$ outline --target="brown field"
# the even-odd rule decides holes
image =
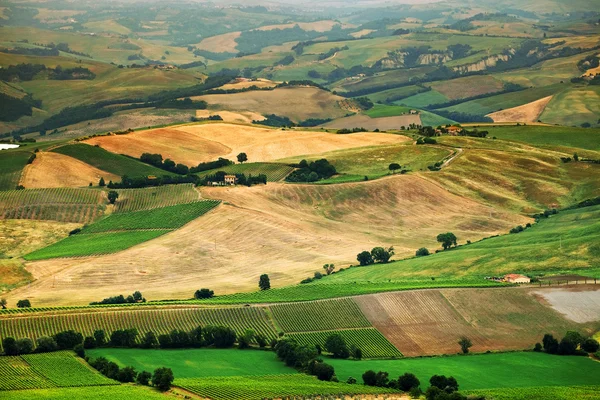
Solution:
[[[254,86],[261,88],[268,88],[275,87],[278,83],[265,79],[250,80],[243,78],[238,78],[235,82],[226,84],[220,87],[219,89],[229,90],[236,89],[243,89],[248,88]]]
[[[349,117],[340,118],[323,125],[324,127],[332,129],[339,129],[346,128],[351,129],[357,127],[361,127],[369,130],[373,130],[377,129],[385,131],[388,130],[399,130],[403,126],[408,126],[412,123],[419,125],[422,123],[419,115],[405,115],[388,117],[374,118],[361,114],[357,114]]]
[[[36,158],[33,163],[26,166],[20,180],[20,184],[27,188],[45,188],[68,187],[80,187],[87,186],[91,183],[96,186],[102,176],[107,183],[111,180],[115,181],[119,181],[120,177],[105,171],[100,170],[74,158],[57,153],[49,152],[38,152]]]
[[[533,292],[526,289],[514,288],[500,289],[450,289],[400,292],[361,296],[355,299],[369,320],[406,356],[445,354],[453,354],[460,351],[457,341],[462,336],[468,336],[473,342],[472,352],[483,352],[489,350],[519,350],[532,348],[535,343],[540,341],[545,333],[552,333],[560,337],[569,329],[575,329],[587,333],[591,333],[600,326],[600,322],[584,325],[575,323],[566,319],[559,313],[539,302]]]
[[[131,133],[126,135],[117,135],[97,137],[86,140],[85,143],[92,145],[97,145],[109,151],[120,154],[124,154],[138,158],[144,153],[148,152],[161,154],[164,159],[170,158],[176,162],[185,164],[189,166],[195,166],[200,162],[213,160],[232,151],[230,148],[220,143],[202,138],[201,136],[171,128],[161,128]]]
[[[264,115],[273,114],[277,110],[277,115],[286,116],[296,122],[311,118],[338,118],[345,115],[345,111],[340,108],[337,102],[343,98],[317,88],[309,87],[292,87],[288,88],[281,88],[270,91],[252,91],[243,93],[223,94],[218,94],[195,97],[193,99],[207,101],[210,108],[234,111],[253,111]]]
[[[279,24],[264,26],[258,28],[255,30],[266,31],[277,29],[284,29],[293,28],[296,24],[302,29],[306,31],[326,32],[331,30],[335,26],[341,23],[331,20],[321,20],[323,21],[307,22],[296,22],[285,24]]]
[[[549,96],[530,103],[504,110],[503,110],[486,115],[491,118],[496,122],[536,122],[552,98],[554,96]]]
[[[429,85],[435,90],[441,93],[451,100],[476,96],[488,93],[497,92],[503,90],[503,83],[489,75],[484,75],[478,76],[473,76],[449,80],[436,83]]]
[[[226,52],[237,53],[237,48],[236,50],[237,42],[234,40],[239,37],[241,33],[238,31],[210,37],[204,39],[199,43],[195,46],[200,49],[218,53],[221,52]]]
[[[582,323],[596,321],[600,321],[600,287],[593,286],[584,291],[579,288],[567,289],[556,288],[533,292],[543,297],[550,306],[567,318],[578,323]]]
[[[261,121],[265,119],[265,117],[257,113],[249,112],[238,112],[224,111],[196,110],[196,118],[208,118],[209,116],[218,115],[222,117],[224,122],[231,123],[235,123],[250,124],[254,121]]]
[[[489,208],[473,201],[452,195],[442,188],[414,175],[400,175],[373,181],[339,185],[298,185],[270,183],[266,186],[226,188],[203,188],[202,197],[222,199],[224,203],[210,213],[178,230],[120,253],[87,259],[55,260],[42,261],[28,264],[28,269],[39,281],[9,294],[12,301],[26,294],[37,304],[81,304],[116,293],[131,291],[132,287],[142,291],[148,299],[189,298],[197,288],[199,281],[221,294],[255,290],[259,274],[268,273],[274,288],[299,282],[326,263],[332,262],[339,266],[346,266],[354,262],[357,252],[380,245],[394,245],[399,258],[413,254],[421,246],[436,247],[435,238],[440,231],[451,230],[460,237],[468,237],[474,240],[502,232],[528,219],[516,215],[497,212],[489,219]]]
[[[354,32],[349,35],[355,38],[360,38],[371,33],[375,31],[376,30],[368,29],[362,29],[362,30],[355,32]]]

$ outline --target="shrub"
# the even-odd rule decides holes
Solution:
[[[582,342],[581,346],[582,350],[583,350],[588,353],[596,353],[600,348],[600,344],[595,339],[591,338],[587,338]]]
[[[37,339],[37,343],[36,352],[42,353],[47,352],[52,352],[57,350],[58,348],[56,341],[52,338],[47,336],[43,336]]]
[[[209,289],[203,288],[204,289],[197,290],[194,295],[194,298],[197,299],[205,299],[214,297],[214,291]]]
[[[412,389],[417,388],[419,387],[420,383],[419,379],[413,374],[408,372],[398,377],[397,381],[398,389],[399,389],[405,392],[411,391]]]
[[[26,299],[24,300],[19,300],[17,303],[17,307],[20,308],[29,308],[31,307],[31,303],[30,300]]]
[[[155,370],[152,377],[152,384],[160,390],[165,391],[169,390],[174,379],[173,373],[170,368],[163,367]]]
[[[426,256],[430,255],[430,253],[428,249],[423,247],[423,248],[418,249],[416,252],[416,256],[419,257]]]
[[[151,373],[150,373],[146,371],[142,371],[137,375],[136,382],[137,384],[142,385],[148,386],[151,378],[152,377]]]

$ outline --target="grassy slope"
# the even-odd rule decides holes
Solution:
[[[91,358],[104,357],[122,367],[127,366],[133,366],[139,371],[153,371],[157,368],[164,366],[172,369],[176,379],[198,377],[231,376],[262,375],[289,374],[298,373],[292,368],[287,367],[270,351],[244,351],[236,349],[191,349],[154,350],[132,349],[110,349],[91,349],[86,352]]]
[[[533,353],[509,353],[412,359],[396,360],[378,360],[357,362],[345,360],[327,360],[335,367],[337,377],[342,381],[351,376],[359,379],[366,370],[388,371],[392,379],[406,372],[414,373],[422,383],[422,387],[426,387],[430,377],[435,374],[439,375],[454,376],[459,384],[459,388],[463,390],[514,387],[532,387],[549,384],[557,386],[576,385],[600,385],[600,364],[582,356],[559,356]]]
[[[588,129],[559,126],[499,126],[495,127],[491,127],[479,128],[489,131],[489,136],[494,136],[500,139],[514,140],[531,144],[537,146],[541,146],[560,149],[569,147],[596,151],[600,151],[600,129]]]
[[[375,103],[374,107],[364,112],[367,115],[372,118],[390,117],[395,116],[407,114],[411,108],[402,106],[392,106],[376,104]]]
[[[0,153],[0,190],[14,190],[18,184],[22,171],[31,155],[31,153],[26,151],[15,149],[17,150],[2,150]]]
[[[172,173],[157,168],[128,157],[109,152],[101,148],[84,144],[71,144],[56,148],[52,151],[76,158],[97,168],[114,174],[120,176],[139,177],[152,175],[156,176],[173,175]]]
[[[427,107],[427,106],[446,102],[450,99],[447,97],[435,90],[431,90],[426,92],[420,93],[404,99],[397,101],[396,103],[418,108]]]
[[[431,276],[447,278],[465,278],[470,277],[483,280],[484,276],[497,275],[505,273],[558,273],[579,269],[579,273],[600,276],[600,270],[597,266],[600,259],[600,248],[597,244],[600,239],[600,206],[586,208],[562,212],[545,220],[518,234],[511,234],[485,240],[458,248],[425,257],[408,259],[387,264],[368,267],[355,267],[323,279],[318,283],[347,284],[360,281],[379,282],[397,281],[420,278],[424,279]]]
[[[484,390],[475,390],[463,392],[463,394],[477,396],[483,396],[497,400],[527,400],[531,399],[544,400],[570,400],[574,399],[585,400],[597,400],[600,390],[600,386],[568,386],[545,386],[525,388],[508,388]]]

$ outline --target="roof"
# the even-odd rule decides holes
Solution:
[[[503,277],[506,279],[512,279],[525,278],[529,279],[530,278],[524,275],[518,274],[508,274]]]

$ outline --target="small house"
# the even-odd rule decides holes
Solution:
[[[237,179],[236,175],[225,175],[224,177],[224,181],[226,185],[234,185],[237,183]]]
[[[410,111],[409,109],[409,114],[411,115],[415,115],[419,114],[419,111],[417,110],[411,109]]]
[[[528,277],[523,275],[517,274],[509,274],[504,276],[504,280],[505,282],[522,284],[523,283],[530,283],[532,280]]]
[[[446,128],[447,132],[451,135],[455,135],[462,132],[463,130],[463,128],[458,126],[451,126]]]

